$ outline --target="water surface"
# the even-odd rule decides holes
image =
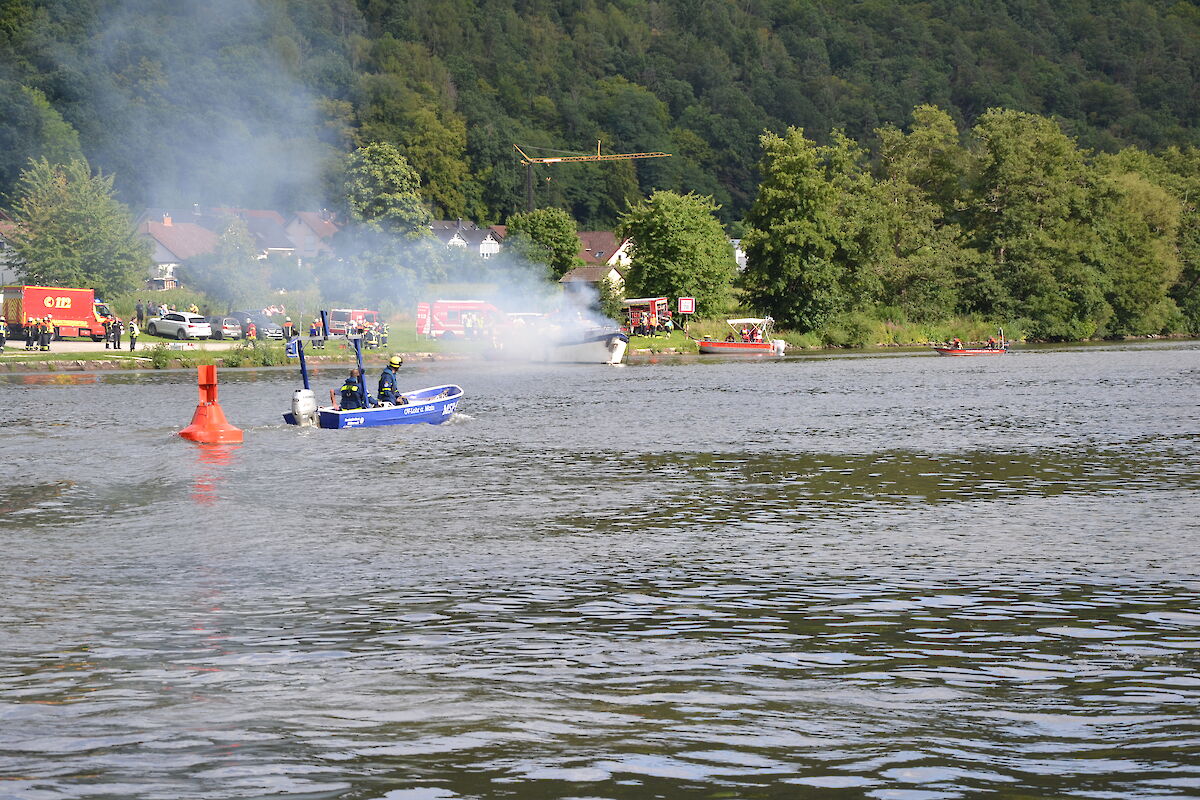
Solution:
[[[241,447],[203,448],[177,438],[196,405],[195,372],[0,377],[0,443],[10,462],[0,513],[0,797],[37,798],[712,798],[1200,797],[1200,477],[1200,345],[1175,343],[1018,351],[999,359],[946,359],[926,355],[644,360],[619,368],[443,362],[405,366],[404,386],[460,382],[467,397],[449,425],[305,432],[282,425],[295,371],[222,372],[221,404],[247,437]],[[315,382],[322,395],[344,376],[327,368]]]

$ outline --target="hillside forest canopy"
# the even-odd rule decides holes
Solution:
[[[524,170],[512,145],[540,155],[586,151],[600,141],[606,152],[671,152],[671,158],[536,167],[537,207],[562,209],[583,229],[618,229],[658,191],[662,208],[682,207],[670,197],[696,197],[728,234],[744,235],[752,266],[744,277],[744,299],[801,331],[851,323],[858,314],[928,319],[963,313],[1023,321],[1030,333],[1049,338],[1197,329],[1196,209],[1200,11],[1193,3],[1005,0],[990,3],[677,0],[663,3],[418,0],[243,2],[239,0],[2,0],[0,14],[0,194],[12,209],[30,163],[87,161],[127,207],[200,205],[300,210],[329,207],[354,220],[353,155],[386,143],[413,171],[416,216],[503,224],[524,211]],[[354,238],[354,252],[373,265],[359,276],[363,292],[375,275],[401,272],[405,285],[468,269],[441,259],[398,266],[365,229]]]

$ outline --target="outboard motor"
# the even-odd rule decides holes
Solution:
[[[776,339],[772,341],[772,347],[774,354],[780,356],[784,355],[787,345],[786,340]]]
[[[291,408],[295,424],[301,426],[317,426],[317,404],[313,390],[309,389],[296,389],[293,393]]]

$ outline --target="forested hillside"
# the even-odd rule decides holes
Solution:
[[[1114,152],[1130,144],[1149,150],[1199,144],[1200,10],[1194,2],[1071,0],[872,0],[665,0],[658,2],[579,0],[213,0],[0,0],[0,194],[8,194],[29,157],[84,155],[92,166],[114,176],[121,198],[131,206],[191,204],[310,208],[337,203],[344,154],[373,140],[395,143],[421,176],[423,194],[434,216],[502,222],[524,206],[524,176],[513,143],[535,154],[593,149],[599,139],[607,152],[668,151],[672,159],[547,166],[538,169],[538,204],[563,206],[585,227],[612,226],[621,210],[658,188],[713,196],[726,223],[742,220],[756,197],[761,133],[796,126],[823,143],[838,129],[865,145],[877,141],[876,128],[909,124],[914,107],[928,103],[947,110],[960,130],[970,129],[989,108],[999,107],[1051,117],[1084,148]]]

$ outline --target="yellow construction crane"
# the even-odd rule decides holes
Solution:
[[[623,154],[602,154],[601,149],[601,143],[598,139],[595,155],[569,155],[549,157],[537,157],[529,156],[518,144],[513,146],[522,157],[522,162],[526,167],[526,179],[527,211],[534,211],[533,170],[533,164],[548,164],[570,162],[591,162],[668,157],[673,154],[658,152]]]

